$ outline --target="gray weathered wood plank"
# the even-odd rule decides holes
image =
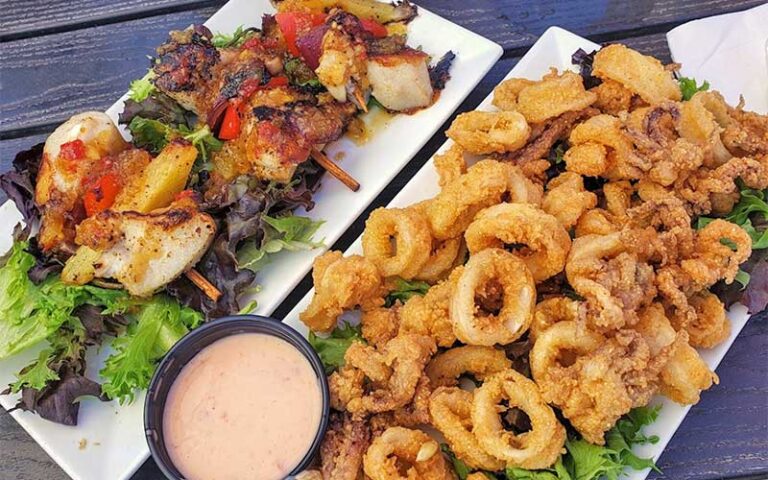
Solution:
[[[13,128],[34,128],[65,120],[75,112],[92,109],[104,110],[126,91],[131,80],[141,77],[149,66],[147,56],[153,54],[155,48],[167,38],[169,30],[184,28],[193,23],[204,21],[215,12],[215,8],[205,8],[190,11],[63,33],[8,42],[0,44],[0,63],[2,67],[2,81],[0,87],[2,102],[2,117],[0,121],[0,132]]]
[[[0,18],[0,38],[17,38],[21,36],[30,36],[43,34],[47,32],[75,28],[102,23],[112,23],[129,18],[136,18],[167,13],[172,10],[190,9],[198,7],[224,4],[227,0],[125,0],[118,2],[106,0],[51,0],[43,2],[35,2],[3,0],[0,4],[3,14]]]
[[[0,93],[3,102],[0,120],[0,136],[17,136],[19,129],[27,133],[64,120],[76,111],[89,108],[104,109],[127,89],[130,80],[139,77],[147,66],[145,56],[151,54],[170,29],[179,28],[204,20],[214,12],[216,8],[205,8],[62,33],[0,43],[0,62],[3,66]],[[531,45],[548,25],[559,24],[590,37],[600,39],[602,34],[622,25],[617,19],[604,25],[595,18],[584,18],[585,12],[595,12],[594,8],[583,5],[579,9],[568,3],[548,10],[544,7],[548,2],[529,2],[524,5],[509,1],[497,2],[486,0],[477,3],[470,9],[447,8],[454,3],[433,0],[422,3],[449,18],[510,48],[523,48]],[[632,24],[639,27],[653,19],[667,19],[674,8],[661,2],[633,2],[629,5],[619,2],[606,2],[613,11],[617,4],[624,5],[625,19],[643,19]],[[705,2],[702,8],[726,11],[752,5],[754,0],[741,0],[734,2]],[[495,14],[490,14],[491,5],[497,5]],[[686,7],[685,11],[692,15],[694,9]],[[633,5],[644,5],[639,12]],[[660,35],[655,41],[664,42]]]

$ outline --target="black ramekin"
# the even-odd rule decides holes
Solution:
[[[160,363],[154,374],[147,392],[144,409],[144,425],[147,442],[152,456],[160,469],[169,480],[183,480],[184,478],[172,462],[164,444],[163,425],[163,414],[168,393],[172,385],[183,367],[198,353],[205,347],[222,338],[241,333],[259,333],[272,335],[288,342],[296,348],[307,358],[318,377],[321,389],[323,410],[318,430],[310,449],[289,476],[296,475],[308,466],[319,449],[328,424],[330,404],[329,389],[322,362],[305,338],[292,328],[275,319],[253,315],[238,315],[221,318],[205,324],[189,333],[173,346]]]

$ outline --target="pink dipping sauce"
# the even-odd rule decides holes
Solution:
[[[182,370],[170,388],[163,415],[163,429],[166,448],[174,465],[188,480],[236,479],[281,480],[298,465],[310,448],[320,424],[322,413],[322,394],[318,378],[308,360],[295,348],[285,341],[274,336],[256,333],[243,333],[220,339],[200,351]]]

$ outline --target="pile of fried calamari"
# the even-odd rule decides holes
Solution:
[[[762,190],[768,187],[768,118],[726,105],[719,93],[702,91],[685,100],[670,67],[621,45],[610,45],[595,54],[587,80],[577,73],[553,71],[538,81],[511,78],[494,89],[495,112],[475,111],[459,115],[447,133],[455,144],[434,160],[442,190],[433,198],[405,208],[379,208],[370,215],[362,238],[363,256],[329,252],[317,258],[313,273],[315,294],[301,319],[313,332],[331,333],[343,312],[359,308],[363,340],[349,345],[341,366],[329,376],[334,414],[323,447],[319,476],[333,480],[372,479],[454,478],[453,469],[424,427],[439,431],[454,453],[468,468],[493,472],[509,468],[540,469],[552,466],[563,451],[567,425],[589,442],[599,445],[620,417],[659,393],[681,404],[693,404],[718,379],[697,352],[727,340],[731,328],[722,302],[707,289],[720,280],[731,283],[752,251],[752,237],[738,225],[718,218],[696,230],[698,216],[724,216],[739,200],[739,188]],[[428,285],[427,291],[391,296],[403,285]],[[472,377],[477,388],[466,389],[459,378]]]

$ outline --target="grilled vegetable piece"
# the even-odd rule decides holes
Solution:
[[[368,76],[372,89],[372,94],[380,104],[389,110],[400,111],[410,110],[425,107],[432,103],[433,95],[433,90],[430,80],[428,65],[428,55],[418,50],[407,48],[398,53],[378,55],[369,57],[367,64]]]
[[[42,211],[42,223],[38,241],[45,251],[60,250],[69,251],[75,234],[74,227],[84,216],[81,200],[89,186],[87,181],[88,177],[99,176],[99,172],[108,168],[100,161],[103,157],[117,154],[129,147],[109,116],[101,112],[85,112],[74,116],[58,127],[47,139],[44,147],[42,160],[35,189],[35,201]]]
[[[181,191],[183,191],[198,153],[196,148],[184,140],[177,140],[168,144],[149,164],[140,175],[133,177],[118,195],[112,208],[115,212],[128,210],[143,213],[147,213],[159,208],[167,207]]]
[[[144,297],[150,295],[194,266],[204,254],[212,241],[216,230],[215,222],[208,214],[200,212],[195,201],[187,196],[171,204],[168,208],[145,214],[130,211],[124,212],[106,211],[84,221],[77,228],[77,243],[83,246],[67,263],[62,278],[66,282],[84,284],[95,278],[110,278],[119,281],[131,295]]]

